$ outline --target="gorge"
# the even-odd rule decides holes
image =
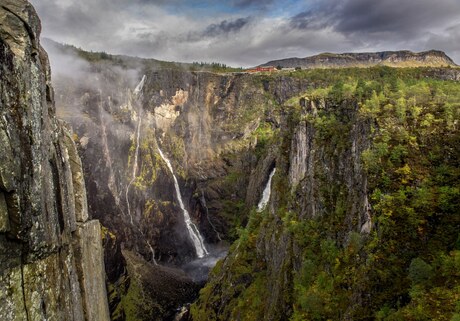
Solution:
[[[356,67],[340,63],[340,68],[292,70],[253,74],[195,66],[86,51],[43,39],[51,59],[52,81],[45,51],[39,46],[39,20],[27,1],[2,0],[0,15],[1,101],[0,144],[0,316],[7,320],[426,320],[457,320],[460,316],[460,262],[459,167],[460,70],[456,66],[442,67],[437,60],[421,54],[422,66],[394,68],[380,66]],[[392,62],[397,63],[411,56],[406,52],[392,52]]]

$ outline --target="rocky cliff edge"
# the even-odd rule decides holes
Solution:
[[[369,52],[363,53],[344,53],[340,54],[330,53],[323,53],[318,55],[302,58],[290,58],[270,61],[260,66],[280,66],[284,68],[300,68],[304,69],[317,68],[335,68],[358,67],[367,67],[380,65],[394,67],[452,67],[457,66],[452,59],[443,52],[438,50],[432,50],[416,53],[406,50],[398,51]]]
[[[99,222],[88,218],[85,187],[82,173],[81,162],[72,139],[72,135],[55,117],[53,91],[50,82],[50,70],[47,55],[39,44],[40,22],[32,6],[25,0],[0,0],[0,320],[109,320]]]

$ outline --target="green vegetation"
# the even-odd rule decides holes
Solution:
[[[192,308],[194,319],[206,315],[208,320],[259,320],[270,319],[265,311],[273,311],[270,289],[276,284],[285,305],[278,307],[292,320],[460,320],[460,137],[458,129],[460,116],[460,83],[439,79],[442,69],[394,69],[385,67],[331,70],[308,70],[296,72],[292,77],[308,79],[311,85],[307,92],[286,102],[287,126],[281,133],[281,138],[274,142],[261,126],[259,136],[268,138],[271,144],[281,144],[273,187],[277,210],[273,214],[251,212],[250,221],[232,247],[230,256],[216,267],[210,282],[202,291],[199,301]],[[292,136],[300,121],[304,122],[313,141],[315,165],[310,176],[303,180],[291,195],[287,177]],[[361,232],[363,196],[360,192],[360,170],[367,182],[365,191],[370,204],[372,227],[371,233]],[[282,235],[290,239],[297,253],[273,253]],[[285,267],[293,267],[289,273],[273,272],[272,256],[283,258]],[[274,236],[271,250],[259,245],[267,241],[267,235]],[[299,100],[306,97],[307,106],[300,108]],[[313,189],[313,198],[306,200],[309,187]],[[314,109],[308,101],[315,101]],[[267,153],[263,147],[259,153]]]
[[[212,63],[200,62],[193,62],[189,67],[190,72],[191,71],[209,71],[218,73],[235,72],[242,72],[243,70],[242,68],[238,68],[230,67],[225,64],[213,62]]]
[[[146,128],[144,129],[144,135],[139,143],[139,151],[140,155],[138,162],[139,169],[136,177],[132,185],[139,191],[144,191],[152,186],[155,182],[157,178],[157,173],[160,169],[162,162],[161,157],[159,156],[157,151],[155,135],[152,129]],[[136,145],[136,141],[133,141],[129,151],[128,160],[128,165],[129,173],[128,178],[130,175],[134,164]]]
[[[267,154],[270,148],[270,147],[274,145],[279,134],[279,130],[273,128],[272,124],[264,122],[260,124],[258,128],[252,134],[255,139],[256,143],[255,148],[255,153],[258,158],[260,158]]]
[[[249,321],[262,319],[264,314],[265,299],[268,295],[266,287],[266,267],[261,257],[257,255],[256,246],[257,239],[260,228],[268,222],[268,217],[266,212],[258,214],[255,210],[251,210],[250,219],[246,227],[239,230],[239,239],[232,245],[231,252],[234,252],[226,260],[218,263],[212,272],[211,278],[218,278],[219,281],[208,284],[201,292],[201,296],[206,299],[205,304],[201,305],[195,304],[191,307],[194,321],[222,320],[244,320]],[[228,301],[226,305],[220,310],[216,310],[214,303],[222,299]],[[232,271],[232,273],[221,274],[226,271]]]
[[[65,44],[53,43],[54,46],[68,54],[75,54],[80,58],[91,63],[102,63],[106,62],[114,65],[118,65],[125,68],[135,67],[135,66],[139,61],[146,67],[156,69],[167,69],[193,71],[203,71],[217,73],[241,72],[244,70],[240,67],[237,68],[228,66],[226,64],[215,62],[199,62],[187,63],[164,61],[153,59],[135,58],[127,56],[109,54],[105,52],[86,51],[80,48],[70,45]]]

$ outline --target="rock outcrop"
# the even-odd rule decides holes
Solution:
[[[260,66],[280,66],[284,68],[334,68],[357,67],[366,67],[380,65],[395,67],[422,67],[426,66],[433,67],[439,67],[456,66],[453,60],[442,51],[434,50],[416,53],[409,51],[390,51],[362,53],[345,53],[341,54],[329,53],[324,53],[310,57],[300,58],[289,58],[270,61]]]
[[[0,214],[0,320],[109,320],[99,221],[89,220],[86,201],[86,193],[81,164],[70,132],[56,117],[47,54],[39,44],[40,22],[32,6],[26,0],[2,0],[0,10]]]

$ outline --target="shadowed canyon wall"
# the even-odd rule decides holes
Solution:
[[[2,0],[0,10],[0,210],[0,319],[5,320],[109,320],[100,226],[98,220],[91,220],[87,210],[86,193],[81,163],[69,129],[56,119],[48,56],[39,44],[40,22],[32,6],[25,0]]]

